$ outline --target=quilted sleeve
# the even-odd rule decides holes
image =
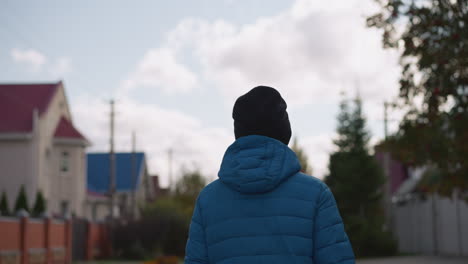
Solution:
[[[208,259],[204,228],[202,219],[201,214],[201,210],[199,200],[198,198],[195,207],[190,225],[189,232],[189,236],[186,245],[185,255],[186,253],[184,264],[207,264],[209,263]]]
[[[314,264],[355,264],[355,259],[354,254],[349,240],[344,228],[342,220],[333,195],[327,186],[324,185],[319,198],[315,221],[314,232]]]

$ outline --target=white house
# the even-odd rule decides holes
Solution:
[[[86,138],[74,126],[62,81],[57,83],[37,84],[0,84],[0,192],[6,191],[10,209],[12,209],[21,185],[25,186],[30,207],[32,207],[37,192],[41,190],[47,202],[47,212],[51,215],[62,215],[70,213],[82,217],[84,213],[86,190],[86,162],[85,149],[89,144]]]

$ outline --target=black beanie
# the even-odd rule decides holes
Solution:
[[[233,112],[235,138],[251,135],[262,135],[276,139],[288,145],[291,137],[291,129],[287,111],[286,112],[287,105],[278,91],[273,88],[265,86],[257,86],[237,99],[234,105]]]

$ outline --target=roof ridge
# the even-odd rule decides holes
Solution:
[[[61,81],[55,84],[52,92],[47,99],[43,113],[47,112],[47,110],[48,110],[53,98],[59,89],[59,87],[64,87],[59,85],[63,85]]]
[[[63,115],[61,115],[54,132],[54,137],[59,138],[76,138],[86,140],[86,139],[80,131],[74,126],[72,122]]]
[[[30,86],[49,85],[55,85],[62,84],[63,86],[63,82],[64,81],[60,80],[57,82],[4,82],[0,83],[0,87],[5,86],[13,86],[17,85]]]
[[[33,115],[34,109],[38,109],[39,115],[43,115],[50,107],[51,102],[58,91],[59,87],[63,87],[62,81],[55,83],[33,83],[29,84],[25,83],[8,84],[4,83],[0,83],[0,116],[3,122],[0,125],[0,133],[7,133],[11,132],[26,133],[32,131]]]

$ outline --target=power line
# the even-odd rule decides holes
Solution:
[[[391,121],[398,121],[394,119],[389,119],[388,116],[388,112],[390,107],[390,110],[396,106],[396,105],[394,102],[384,101],[384,121],[384,140],[387,140],[388,138],[388,123]]]
[[[113,221],[115,216],[114,217],[115,197],[116,186],[115,177],[115,164],[114,141],[114,104],[115,104],[113,100],[111,100],[110,103],[110,109],[111,107],[110,116],[110,137],[109,166],[110,164],[109,173],[109,197],[110,201],[109,202],[110,217],[111,225]]]
[[[131,165],[131,173],[132,183],[131,196],[132,194],[131,201],[131,218],[135,220],[136,214],[136,191],[137,185],[136,187],[137,182],[136,165],[136,138],[135,131],[132,131],[132,144]]]
[[[173,157],[173,149],[171,148],[169,148],[168,153],[168,167],[169,185],[169,190],[171,190],[173,183],[172,167]]]

